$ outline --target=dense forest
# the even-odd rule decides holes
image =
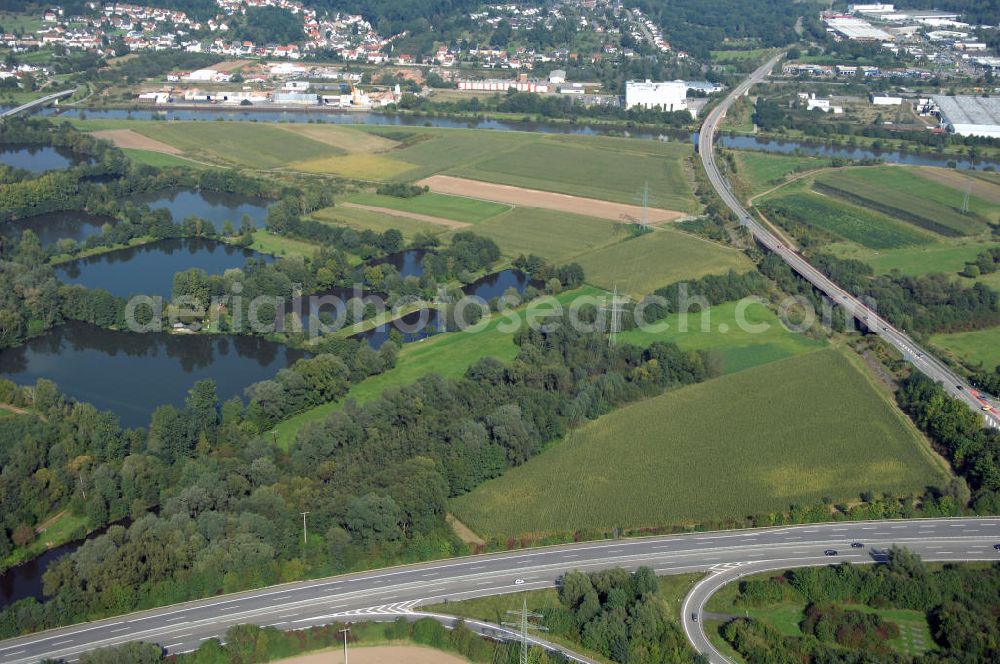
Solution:
[[[273,43],[284,44],[297,42],[303,40],[303,34],[301,18],[287,10],[276,7],[263,6],[261,7],[247,7],[245,14],[234,26],[234,33],[237,39],[252,41],[257,44],[266,44]]]
[[[928,566],[917,555],[904,549],[892,548],[885,553],[885,564],[871,566],[847,564],[796,569],[768,579],[751,579],[741,583],[737,606],[766,607],[783,601],[807,604],[799,627],[803,636],[783,636],[772,624],[752,618],[735,618],[722,628],[723,637],[748,663],[811,664],[938,664],[944,662],[983,663],[994,662],[1000,637],[1000,623],[996,619],[1000,606],[1000,565],[945,565],[939,569]],[[843,607],[847,604],[860,604],[873,609],[911,609],[926,614],[934,644],[925,655],[903,656],[890,647],[889,640],[899,635],[899,627],[888,618],[868,610]]]
[[[627,345],[610,349],[598,333],[578,333],[564,320],[549,330],[523,330],[514,337],[520,353],[509,366],[487,358],[476,363],[457,381],[428,375],[412,386],[387,391],[381,398],[360,406],[349,400],[324,421],[305,426],[287,453],[259,436],[261,417],[267,423],[272,401],[323,392],[322,398],[338,397],[353,378],[349,360],[358,348],[346,348],[339,359],[318,357],[279,375],[274,387],[251,389],[249,406],[237,399],[219,405],[212,383],[197,383],[182,410],[164,406],[154,414],[148,430],[121,431],[112,416],[64,401],[50,384],[17,390],[16,399],[38,415],[0,420],[0,438],[19,442],[4,448],[3,503],[22,507],[5,510],[4,538],[61,506],[86,515],[93,528],[129,514],[134,520],[129,527],[117,524],[50,568],[45,577],[46,602],[22,601],[0,614],[0,634],[11,635],[81,618],[209,595],[218,592],[397,561],[425,559],[464,550],[444,523],[445,501],[526,460],[572,427],[635,399],[710,377],[709,361],[704,353],[682,353],[674,345],[657,343],[645,350]],[[315,537],[303,548],[296,514],[308,508]],[[357,376],[387,362],[372,356],[373,367],[358,368]],[[159,513],[144,513],[157,504]]]
[[[582,644],[590,651],[598,653],[614,662],[632,662],[648,664],[670,664],[694,661],[695,655],[676,621],[676,606],[669,605],[661,598],[659,584],[655,573],[650,567],[640,567],[633,574],[619,568],[585,574],[578,571],[568,572],[559,582],[559,596],[561,608],[544,612],[545,624],[552,633]]]
[[[733,39],[752,39],[764,46],[782,46],[798,41],[794,26],[799,17],[814,10],[814,5],[783,0],[672,0],[666,3],[649,0],[641,0],[638,4],[643,11],[663,27],[666,39],[674,47],[704,61],[709,59],[711,50],[721,47],[725,41]]]

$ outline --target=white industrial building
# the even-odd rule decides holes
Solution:
[[[902,105],[903,101],[902,97],[886,95],[871,95],[871,103],[876,106],[898,106]]]
[[[954,133],[964,136],[975,136],[995,138],[1000,138],[1000,98],[989,98],[969,95],[959,96],[936,95],[931,98],[937,107],[941,126]]]
[[[873,26],[866,20],[850,17],[835,17],[826,19],[827,26],[842,37],[850,40],[863,41],[878,41],[882,42],[891,41],[895,38],[884,30]]]
[[[659,108],[665,111],[681,111],[688,110],[686,98],[688,86],[684,81],[655,82],[648,80],[644,81],[627,81],[625,100],[627,109],[638,106],[647,109]]]

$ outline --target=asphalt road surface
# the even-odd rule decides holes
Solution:
[[[876,310],[868,306],[832,281],[795,251],[783,245],[777,237],[747,212],[719,170],[715,160],[713,147],[714,137],[720,122],[735,100],[746,93],[752,86],[766,78],[783,54],[778,54],[755,71],[710,112],[703,123],[699,136],[699,153],[710,181],[727,206],[736,214],[742,225],[746,226],[758,242],[779,256],[801,276],[809,281],[835,303],[841,306],[860,323],[892,345],[910,362],[926,375],[941,384],[953,396],[965,402],[974,410],[983,414],[986,425],[1000,429],[1000,419],[996,401],[983,396],[942,362],[921,347],[903,331],[898,329],[877,314]],[[984,406],[991,410],[983,411]]]
[[[974,518],[816,524],[778,528],[712,532],[576,544],[462,558],[276,586],[76,625],[0,642],[0,662],[12,664],[35,662],[44,657],[72,659],[91,649],[136,640],[159,643],[172,654],[194,650],[204,640],[223,635],[230,625],[249,623],[274,626],[285,631],[334,622],[412,616],[425,604],[552,587],[560,576],[571,570],[593,571],[614,567],[634,569],[645,564],[660,574],[754,570],[760,565],[782,567],[845,561],[870,562],[872,551],[897,544],[936,560],[1000,560],[994,544],[1000,543],[1000,518]],[[697,623],[690,623],[691,613],[699,612],[710,587],[706,582],[688,599],[684,608],[686,629],[695,646],[711,654]],[[841,552],[836,558],[823,555],[829,547]],[[849,548],[853,541],[865,542],[865,550]]]
[[[50,102],[73,94],[75,90],[61,91],[63,92],[54,93],[7,110],[0,113],[0,118],[4,118],[14,116],[18,114],[46,104]]]

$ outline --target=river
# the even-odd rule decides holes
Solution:
[[[587,124],[585,120],[575,123],[554,123],[490,119],[468,120],[450,118],[347,111],[316,111],[242,110],[207,107],[203,109],[137,110],[111,109],[84,110],[86,118],[113,119],[205,121],[224,120],[233,121],[304,123],[325,123],[342,125],[411,126],[425,126],[443,128],[468,128],[588,136],[625,136],[643,140],[685,141],[697,144],[697,133],[668,128],[660,130],[638,129]],[[917,154],[895,150],[873,150],[865,148],[832,147],[807,141],[778,140],[751,136],[731,136],[721,133],[716,143],[724,147],[780,153],[798,153],[823,157],[842,157],[848,159],[880,159],[887,162],[913,165],[946,166],[953,160],[959,169],[969,169],[972,165],[968,160],[927,153]],[[982,161],[975,164],[977,168],[992,166],[1000,171],[1000,161]],[[59,113],[57,109],[46,109],[46,113]],[[68,114],[80,111],[60,111]]]

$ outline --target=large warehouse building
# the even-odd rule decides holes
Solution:
[[[639,106],[649,110],[658,107],[665,111],[680,111],[687,110],[686,98],[688,86],[684,81],[655,82],[648,80],[644,81],[627,81],[625,99],[627,109]]]
[[[1000,138],[1000,98],[989,98],[969,95],[961,96],[952,96],[939,95],[931,97],[938,108],[941,126],[954,133],[964,136],[975,136]]]

